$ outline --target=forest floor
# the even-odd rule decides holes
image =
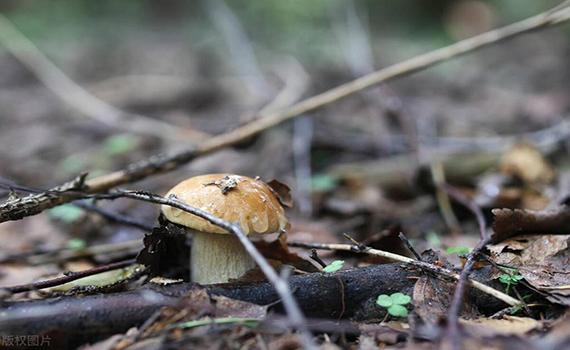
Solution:
[[[306,319],[305,328],[321,348],[434,348],[440,345],[455,347],[457,339],[468,349],[563,348],[570,346],[568,313],[570,282],[570,196],[570,81],[568,33],[556,28],[527,33],[431,68],[363,91],[213,152],[177,164],[176,169],[121,184],[120,188],[163,194],[180,181],[198,174],[227,173],[278,180],[291,186],[294,207],[287,211],[291,226],[286,235],[273,234],[255,241],[256,246],[277,271],[289,265],[291,291]],[[58,65],[95,99],[86,101],[68,86],[47,87],[14,54],[0,53],[0,193],[4,203],[47,191],[88,171],[87,182],[157,154],[169,154],[198,147],[212,137],[254,122],[275,111],[355,78],[346,67],[305,64],[286,56],[262,66],[266,74],[246,80],[227,73],[228,64],[185,48],[164,33],[147,36],[138,33],[128,39],[129,44],[102,51],[103,42],[89,41],[61,47],[53,43],[41,47],[46,53],[57,52]],[[159,205],[130,199],[104,200],[77,196],[78,199],[25,218],[0,223],[0,288],[27,284],[111,264],[110,273],[44,289],[0,290],[0,347],[26,348],[34,340],[55,348],[84,346],[88,349],[111,349],[176,347],[288,349],[311,346],[300,332],[293,331],[280,298],[258,269],[227,285],[199,287],[188,282],[188,242],[179,239],[179,256],[171,256],[150,270],[132,262],[139,252],[154,249],[144,235],[167,242],[173,229],[159,220]],[[59,89],[90,111],[107,110],[93,102],[101,100],[128,114],[84,113],[56,93]],[[467,271],[484,286],[463,286],[468,293],[457,292],[457,281],[467,282]]]

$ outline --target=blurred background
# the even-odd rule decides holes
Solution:
[[[455,1],[433,0],[377,1],[317,0],[225,1],[221,0],[71,1],[3,0],[0,4],[0,73],[0,174],[4,182],[45,189],[69,180],[85,170],[93,177],[119,169],[153,154],[180,150],[253,120],[257,114],[273,111],[373,71],[544,11],[559,2],[547,0]],[[366,237],[396,223],[414,237],[424,237],[433,231],[449,229],[437,211],[430,176],[429,164],[442,159],[450,182],[470,187],[475,195],[479,177],[520,138],[530,141],[567,171],[568,136],[559,132],[568,131],[570,26],[564,25],[517,37],[361,93],[270,130],[242,144],[199,159],[173,172],[151,178],[128,187],[164,193],[180,180],[199,173],[228,172],[284,181],[293,187],[298,236],[318,241],[330,240],[348,229]],[[72,237],[91,244],[141,238],[142,232],[131,227],[115,227],[75,207],[67,206],[40,216],[0,226],[12,240],[4,249],[26,250],[61,247]],[[105,207],[153,225],[159,208],[127,201],[105,202]],[[444,162],[457,153],[462,163]],[[522,197],[512,206],[522,206]]]

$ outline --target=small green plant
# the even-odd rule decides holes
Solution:
[[[56,219],[60,220],[66,223],[73,223],[77,221],[82,217],[84,213],[82,209],[71,204],[64,204],[53,208],[49,210],[49,216]]]
[[[523,303],[510,307],[509,310],[508,314],[511,315],[515,315],[523,310],[527,307],[528,307],[528,300],[532,298],[532,296],[531,294],[527,294],[523,296],[522,295],[522,299]]]
[[[344,263],[344,261],[342,260],[336,260],[334,261],[325,267],[324,266],[323,271],[327,273],[331,273],[335,272],[339,270],[343,267]]]
[[[385,308],[389,314],[395,317],[405,317],[408,315],[408,311],[405,305],[410,304],[411,300],[410,296],[398,292],[390,295],[382,294],[378,296],[376,303],[381,307]]]
[[[510,290],[510,287],[513,286],[517,285],[523,278],[524,277],[517,272],[519,271],[514,270],[511,272],[504,273],[499,276],[499,280],[502,284],[506,285],[506,293],[508,294]]]
[[[466,255],[470,253],[472,249],[468,247],[460,246],[451,246],[447,248],[446,249],[446,253],[449,254],[458,254],[459,256]]]

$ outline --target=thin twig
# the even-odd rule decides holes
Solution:
[[[47,280],[21,285],[9,287],[0,287],[0,290],[5,290],[11,293],[19,293],[48,288],[57,286],[77,280],[86,277],[109,271],[126,267],[135,263],[135,259],[131,259],[125,261],[117,262],[82,271],[69,273],[63,276]]]
[[[490,235],[487,229],[485,219],[482,211],[480,207],[476,203],[472,201],[454,187],[448,185],[444,185],[443,190],[455,200],[460,203],[464,206],[468,208],[475,216],[478,225],[480,237],[481,240],[486,240],[490,239]]]
[[[312,259],[319,264],[323,268],[327,266],[327,264],[320,258],[316,249],[311,249],[311,253],[310,258]]]
[[[152,175],[173,170],[199,157],[238,143],[272,127],[306,113],[323,107],[375,85],[425,69],[453,58],[516,36],[539,29],[553,26],[570,20],[570,7],[563,7],[552,11],[548,11],[504,27],[496,29],[393,65],[336,87],[327,91],[304,100],[280,111],[272,112],[263,117],[227,133],[214,137],[198,146],[169,156],[163,155],[154,156],[142,162],[132,165],[125,169],[91,179],[85,182],[87,191],[91,193],[102,192],[120,185],[140,180]],[[26,216],[33,215],[55,206],[73,200],[67,196],[62,196],[58,199],[28,201]],[[0,222],[19,219],[24,216],[12,214],[13,207],[18,205],[15,201],[8,201],[0,206]]]
[[[419,253],[415,250],[410,241],[404,234],[403,232],[399,232],[398,236],[402,242],[406,245],[407,249],[413,254],[418,261],[423,261],[423,260]]]
[[[330,243],[315,243],[299,242],[289,241],[288,246],[315,249],[342,251],[347,251],[357,253],[362,253],[382,257],[392,261],[402,262],[418,268],[427,270],[442,275],[459,281],[460,275],[451,270],[422,261],[418,261],[408,257],[380,250],[365,247],[365,249],[358,245]],[[520,305],[520,301],[506,294],[473,279],[468,279],[468,283],[473,287],[502,301],[511,306]]]
[[[462,303],[466,288],[467,283],[469,276],[472,271],[475,264],[475,259],[479,254],[491,240],[490,234],[488,232],[484,217],[480,207],[466,197],[461,192],[448,185],[441,188],[454,199],[469,209],[476,217],[479,229],[480,239],[476,246],[468,255],[462,270],[450,304],[447,321],[447,337],[445,341],[449,341],[452,349],[461,349],[461,339],[459,327],[459,315],[462,307]]]
[[[280,277],[273,268],[252,243],[237,224],[225,221],[205,211],[198,208],[192,207],[174,198],[166,198],[151,193],[131,191],[118,191],[105,195],[96,195],[101,199],[129,198],[173,207],[200,217],[217,226],[235,235],[248,253],[255,261],[281,298],[284,307],[289,317],[292,326],[299,330],[303,338],[305,348],[310,349],[316,349],[302,312],[294,298],[286,280]]]

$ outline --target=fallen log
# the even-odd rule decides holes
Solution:
[[[161,307],[168,306],[176,306],[180,298],[197,285],[190,283],[181,283],[165,286],[150,285],[135,290],[115,293],[83,296],[70,296],[38,300],[11,302],[5,302],[0,311],[0,334],[8,336],[38,334],[49,334],[60,339],[73,339],[73,343],[92,341],[139,326]],[[300,306],[307,317],[332,319],[347,318],[362,320],[378,319],[384,316],[383,310],[374,304],[378,295],[402,292],[411,295],[416,278],[422,272],[396,264],[384,264],[345,270],[335,273],[315,273],[292,276],[289,281],[292,290]],[[211,294],[220,295],[261,305],[275,304],[279,297],[269,282],[239,284],[233,283],[214,285],[205,287]],[[473,299],[481,311],[489,313],[499,310],[506,306],[499,301],[473,290]],[[282,311],[278,302],[274,307],[277,312]]]

